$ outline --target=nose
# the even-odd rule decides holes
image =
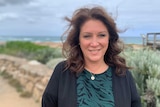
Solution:
[[[93,38],[90,45],[93,46],[98,46],[99,44],[99,43],[97,38]]]

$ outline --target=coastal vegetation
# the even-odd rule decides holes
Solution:
[[[10,42],[6,42],[4,45],[0,45],[0,53],[2,54],[6,54],[15,56],[25,58],[31,60],[36,60],[44,64],[45,64],[51,59],[59,57],[62,57],[61,52],[62,51],[58,48],[51,48],[48,46],[44,46],[38,45],[28,41],[27,42],[21,41],[8,41]]]
[[[128,66],[132,67],[131,72],[132,73],[135,80],[138,91],[141,97],[142,104],[143,106],[141,107],[145,107],[149,104],[151,104],[151,103],[156,105],[156,107],[160,107],[160,65],[159,55],[160,57],[160,51],[158,50],[155,51],[150,48],[144,48],[137,45],[136,50],[135,48],[135,44],[133,45],[129,44],[131,45],[125,45],[125,47],[124,51],[121,55],[126,58],[126,62]],[[0,45],[0,53],[3,54],[7,54],[19,57],[22,57],[31,60],[36,60],[46,65],[51,68],[54,68],[56,64],[62,60],[63,60],[63,58],[61,52],[61,48],[51,48],[48,46],[43,46],[35,44],[31,42],[13,41],[9,41],[11,42],[7,42],[3,45]]]
[[[127,60],[128,67],[129,66],[134,67],[131,70],[137,86],[137,88],[142,100],[143,107],[148,107],[147,104],[153,104],[157,105],[152,107],[160,107],[160,72],[160,61],[159,59],[160,51],[154,51],[148,48],[144,49],[135,50],[130,48],[126,49],[125,48],[124,54]]]

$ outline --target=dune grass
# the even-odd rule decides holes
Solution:
[[[0,53],[2,54],[6,54],[15,56],[25,58],[31,60],[36,60],[44,64],[48,62],[49,60],[53,58],[62,57],[61,53],[61,49],[59,48],[51,48],[47,46],[42,46],[35,44],[31,42],[17,41],[8,41],[10,42],[6,42],[4,45],[0,45]]]

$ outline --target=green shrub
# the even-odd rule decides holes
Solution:
[[[50,59],[58,57],[62,57],[61,52],[61,48],[51,48],[47,46],[43,46],[37,45],[31,42],[17,41],[9,41],[11,42],[7,42],[5,45],[1,45],[0,48],[0,53],[7,54],[19,57],[25,58],[31,60],[36,60],[44,64],[48,62]]]
[[[62,57],[62,56],[59,50],[61,49],[58,49],[54,48],[56,49],[50,48],[46,48],[42,50],[38,50],[34,53],[36,54],[35,59],[38,61],[46,64],[49,60],[54,58],[61,57]],[[58,51],[59,51],[59,52],[58,53]]]
[[[14,49],[24,51],[33,52],[37,50],[46,48],[48,46],[43,46],[37,45],[31,42],[27,41],[28,42],[18,41],[11,41],[6,43],[6,47],[8,47],[10,49]]]
[[[144,102],[144,99],[143,99],[148,90],[152,91],[153,92],[155,97],[156,97],[157,102],[157,106],[155,107],[160,107],[160,101],[159,103],[160,97],[160,65],[160,61],[159,56],[160,58],[160,53],[159,51],[155,51],[147,49],[138,50],[128,49],[123,53],[127,56],[125,56],[127,59],[127,64],[132,67],[133,67],[132,72],[133,76],[135,79],[136,84],[139,92],[142,97],[142,102]]]

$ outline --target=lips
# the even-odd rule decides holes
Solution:
[[[92,53],[90,54],[96,54],[101,50],[99,49],[93,49],[95,50],[90,50],[88,51]]]

